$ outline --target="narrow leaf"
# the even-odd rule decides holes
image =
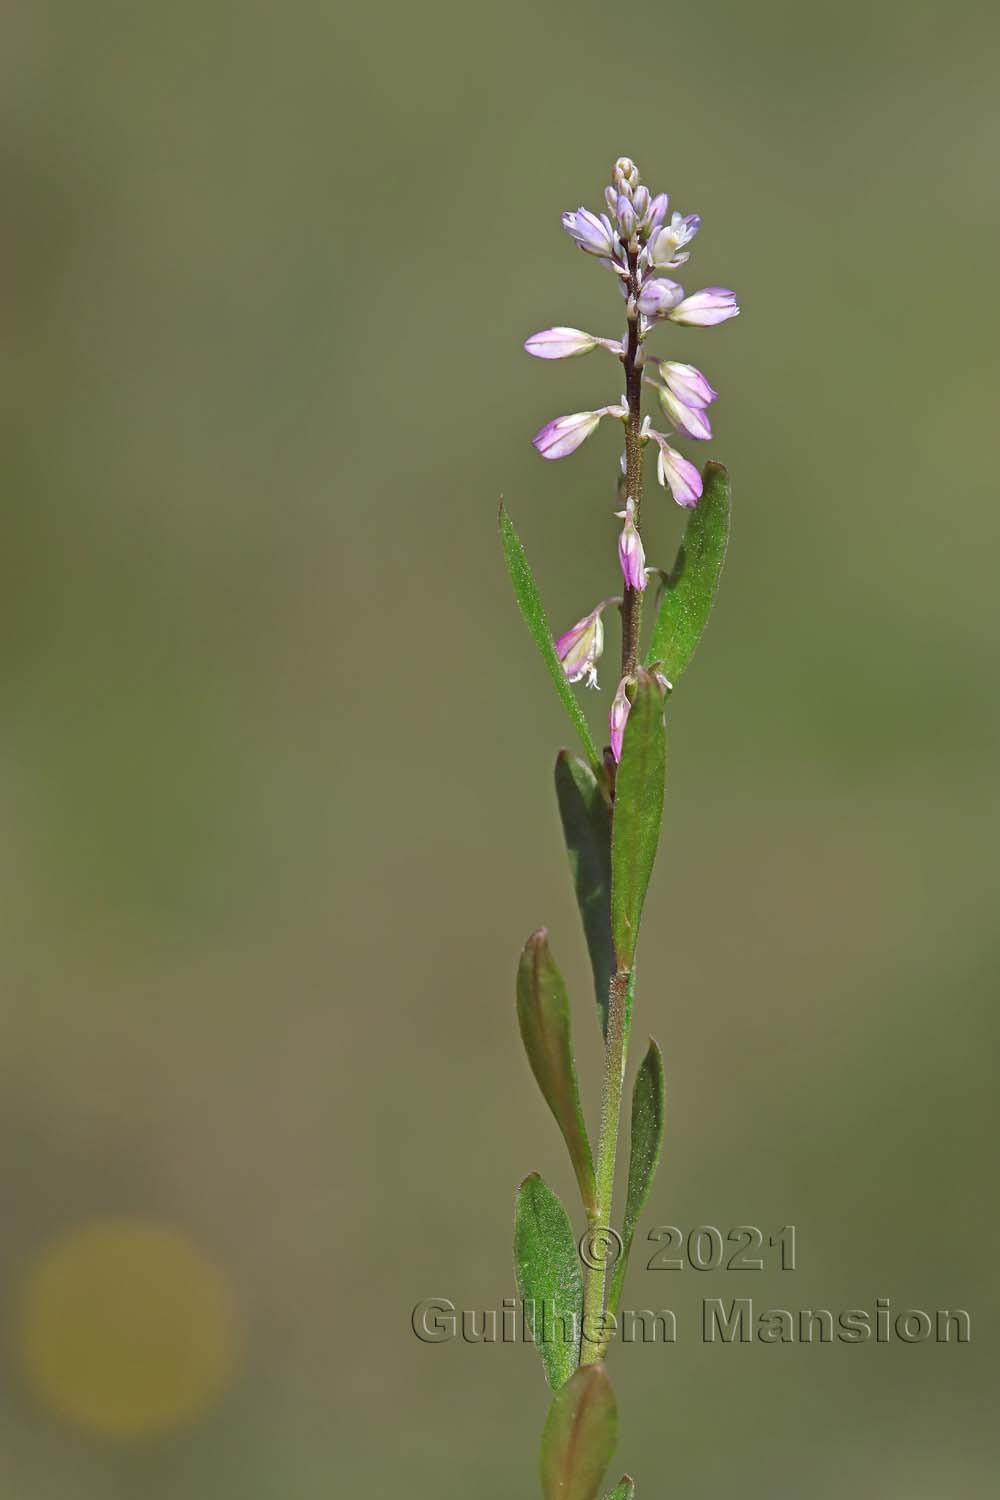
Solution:
[[[624,1476],[611,1494],[605,1500],[633,1500],[635,1493],[635,1485],[633,1480],[628,1476]]]
[[[595,1500],[616,1445],[618,1418],[615,1398],[602,1363],[594,1363],[580,1367],[553,1399],[543,1433],[541,1456],[541,1475],[544,1500]]]
[[[556,654],[554,641],[537,586],[522,545],[505,507],[501,504],[499,512],[499,524],[501,541],[516,600],[562,701],[579,735],[588,759],[595,771],[602,772],[602,761],[589,730],[585,717]]]
[[[649,1193],[662,1147],[665,1117],[665,1083],[662,1055],[656,1042],[650,1038],[649,1047],[637,1074],[633,1089],[631,1119],[631,1140],[626,1203],[622,1234],[622,1248],[614,1267],[608,1309],[616,1314],[619,1304],[635,1229]]]
[[[691,512],[680,548],[656,617],[647,658],[647,664],[659,663],[665,675],[673,685],[688,665],[707,624],[725,557],[730,529],[730,485],[727,470],[721,465],[710,461],[705,465],[703,494],[696,508]]]
[[[534,1076],[563,1134],[576,1175],[584,1207],[589,1214],[596,1209],[594,1169],[590,1144],[580,1100],[578,1081],[572,1050],[569,1004],[565,984],[550,952],[546,929],[540,929],[529,938],[522,952],[517,974],[517,1013],[521,1035]]]
[[[665,766],[664,691],[653,675],[640,668],[624,735],[621,762],[617,772],[612,837],[612,935],[619,968],[632,968],[640,919],[657,848],[663,807]]]
[[[611,927],[611,820],[609,806],[600,784],[587,765],[564,749],[557,758],[555,772],[556,793],[577,901],[581,915],[593,973],[596,997],[604,1034],[607,1030],[609,986],[614,967]]]
[[[522,1182],[517,1198],[514,1249],[518,1289],[550,1386],[558,1392],[577,1368],[582,1314],[583,1284],[581,1262],[568,1217],[561,1203],[536,1172]]]

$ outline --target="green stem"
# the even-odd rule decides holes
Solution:
[[[620,1124],[621,1102],[631,1018],[634,971],[620,970],[611,978],[600,1128],[596,1172],[595,1211],[591,1221],[593,1229],[607,1231],[611,1228],[617,1146]],[[612,1236],[602,1243],[590,1240],[594,1251],[585,1272],[583,1312],[584,1337],[581,1342],[581,1364],[593,1363],[602,1358],[606,1342],[603,1326],[608,1271],[615,1258]]]

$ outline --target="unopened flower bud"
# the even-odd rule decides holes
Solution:
[[[612,701],[609,713],[609,731],[612,754],[616,763],[620,764],[624,732],[631,705],[626,691],[632,680],[626,677],[621,680]]]
[[[650,235],[661,226],[666,217],[669,205],[669,201],[667,193],[662,193],[655,196],[650,203],[647,218],[647,225]]]
[[[684,297],[684,290],[676,283],[664,278],[655,278],[645,282],[639,294],[638,303],[639,311],[647,318],[662,318],[668,316],[673,308],[679,305]]]
[[[597,346],[599,340],[584,331],[569,327],[555,326],[532,335],[524,344],[525,351],[538,358],[551,360],[568,358],[585,354]]]
[[[740,310],[733,291],[719,287],[710,287],[697,292],[682,300],[668,315],[676,323],[694,326],[713,326],[738,315]]]
[[[618,543],[619,560],[626,586],[640,592],[646,588],[645,555],[641,537],[635,524],[635,500],[631,497],[627,497],[625,510],[614,513],[625,522]]]
[[[613,173],[613,178],[620,192],[627,189],[632,191],[640,185],[640,175],[638,169],[633,161],[627,157],[619,157],[616,162]]]
[[[555,649],[568,681],[572,683],[585,679],[588,686],[597,687],[596,663],[603,652],[604,636],[601,614],[608,601],[604,601],[563,635],[555,640]]]
[[[630,239],[636,230],[636,214],[631,202],[626,196],[622,195],[617,199],[616,215],[621,238],[626,241]]]
[[[650,196],[648,188],[644,185],[640,185],[635,191],[633,198],[633,205],[636,217],[640,224],[644,223],[650,202]]]

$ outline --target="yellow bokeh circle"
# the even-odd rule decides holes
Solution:
[[[66,1233],[45,1250],[30,1269],[18,1306],[20,1351],[30,1384],[41,1400],[69,1421],[110,1439],[134,1439],[170,1431],[202,1413],[226,1384],[233,1370],[236,1348],[236,1312],[233,1291],[218,1268],[182,1234],[172,1228],[137,1219],[111,1218],[91,1221]]]

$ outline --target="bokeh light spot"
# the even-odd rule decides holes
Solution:
[[[236,1350],[236,1311],[233,1291],[217,1267],[176,1229],[139,1220],[122,1218],[95,1220],[69,1231],[45,1250],[29,1271],[18,1306],[20,1351],[31,1387],[44,1403],[67,1420],[108,1439],[135,1439],[166,1432],[201,1414],[230,1379]]]

